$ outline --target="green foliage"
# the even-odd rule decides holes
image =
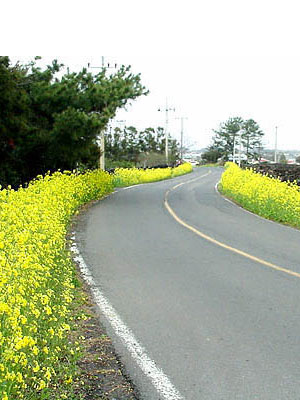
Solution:
[[[209,148],[209,150],[213,150],[221,154],[224,159],[228,159],[233,153],[234,143],[235,139],[242,127],[243,123],[242,118],[238,117],[230,118],[225,122],[221,124],[219,130],[214,130],[215,135],[213,139],[213,144]]]
[[[208,157],[213,158],[217,154],[226,161],[234,154],[234,143],[237,147],[241,136],[242,143],[248,160],[250,158],[258,159],[260,151],[262,147],[262,138],[264,134],[257,123],[252,119],[244,121],[241,117],[235,117],[233,118],[229,118],[226,122],[221,124],[219,129],[214,131],[215,134],[212,145],[208,147]]]
[[[284,153],[280,153],[279,159],[279,163],[286,164],[287,164],[287,160],[285,155]]]
[[[201,157],[204,163],[216,163],[218,160],[222,155],[222,153],[217,149],[208,149],[207,151],[203,153]]]
[[[105,163],[106,169],[107,170],[118,168],[134,168],[135,166],[136,165],[132,162],[128,161],[116,160],[116,161],[110,159],[106,159]]]
[[[165,152],[161,153],[156,152],[152,151],[154,152],[149,152],[141,153],[139,157],[138,158],[137,166],[140,167],[147,167],[149,168],[154,167],[160,165],[165,165],[166,163]]]
[[[130,71],[130,67],[123,66],[115,73],[108,76],[104,68],[96,76],[84,69],[77,73],[62,74],[62,65],[55,60],[43,70],[36,65],[37,60],[32,62],[28,65],[11,65],[8,57],[0,57],[0,183],[4,185],[11,184],[16,186],[50,170],[65,169],[71,170],[81,165],[96,167],[99,153],[97,139],[100,131],[106,128],[109,120],[115,116],[117,110],[126,106],[129,101],[147,93],[140,81],[140,75],[133,75]]]
[[[106,157],[110,160],[132,162],[135,166],[150,167],[161,164],[165,164],[165,134],[163,128],[159,127],[156,130],[152,128],[147,128],[142,131],[138,131],[133,125],[128,127],[124,127],[124,129],[116,128],[105,136],[105,149]],[[169,137],[168,143],[169,147],[169,159],[171,165],[178,159],[179,153],[179,149],[177,141]]]
[[[245,121],[242,126],[243,130],[242,139],[243,146],[245,147],[247,158],[248,159],[250,158],[259,159],[260,150],[262,149],[262,138],[264,134],[257,123],[252,119],[248,119],[250,120]]]

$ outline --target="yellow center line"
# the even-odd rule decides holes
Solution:
[[[185,222],[180,218],[178,216],[170,206],[168,202],[168,196],[170,192],[181,186],[185,184],[190,183],[198,179],[200,179],[208,175],[211,171],[210,170],[207,174],[203,175],[199,178],[193,179],[175,186],[166,192],[164,202],[165,207],[170,214],[177,222],[197,235],[210,242],[214,244],[227,250],[240,255],[260,264],[273,269],[287,274],[293,276],[300,278],[300,273],[282,267],[269,262],[238,249],[228,245],[213,238],[200,231],[194,227],[190,225]]]

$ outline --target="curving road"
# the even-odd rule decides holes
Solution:
[[[137,386],[141,399],[232,400],[296,400],[300,398],[300,231],[259,218],[226,201],[214,188],[223,171],[217,168],[198,168],[191,174],[171,180],[119,190],[93,206],[81,216],[76,235],[77,245],[93,277],[93,283],[113,307],[158,369],[168,378],[175,392],[160,389],[159,384],[146,374],[132,357],[132,352],[120,337],[116,326],[112,327],[108,317],[104,317],[109,332],[133,382]],[[246,256],[234,250],[245,252]]]

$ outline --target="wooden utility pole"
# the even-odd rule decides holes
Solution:
[[[183,143],[184,127],[184,120],[189,118],[186,117],[179,117],[175,119],[180,119],[181,121],[181,132],[180,149],[180,157],[182,161],[183,158]]]
[[[103,129],[100,133],[100,149],[99,164],[99,168],[103,170],[105,170],[105,129]],[[101,67],[95,66],[91,66],[89,62],[88,64],[88,68],[95,69],[115,69],[119,66],[115,63],[112,67],[110,64],[110,63],[105,64],[105,60],[104,56],[101,56]]]
[[[277,163],[277,131],[278,127],[276,125],[275,130],[275,145],[274,158],[274,162]]]
[[[169,162],[169,157],[168,140],[168,121],[169,123],[168,112],[171,111],[175,111],[175,108],[169,108],[168,105],[168,101],[166,97],[166,106],[164,110],[159,108],[158,111],[165,111],[165,151],[166,163],[168,166]]]
[[[100,153],[99,164],[99,168],[104,171],[105,171],[105,134],[103,129],[100,134]]]

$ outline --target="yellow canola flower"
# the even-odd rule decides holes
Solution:
[[[46,305],[48,306],[44,307],[44,310],[47,315],[48,315],[52,314],[52,310],[50,306]]]
[[[16,342],[15,347],[16,350],[20,350],[20,349],[25,347],[34,345],[37,342],[31,337],[26,336]]]
[[[35,392],[38,387],[41,391],[45,386],[45,381],[51,381],[55,375],[51,374],[51,368],[57,368],[58,359],[56,355],[58,347],[66,356],[71,357],[66,331],[70,330],[70,305],[74,298],[74,268],[66,250],[66,235],[70,218],[81,205],[89,201],[98,199],[113,191],[113,178],[108,173],[98,170],[83,174],[58,172],[35,179],[27,187],[16,190],[0,190],[0,334],[1,354],[0,399],[6,396],[10,399],[19,398],[27,384],[26,397]],[[37,374],[40,379],[43,375],[40,368],[46,362],[47,368],[44,379],[36,381],[33,374]],[[1,383],[10,380],[9,391]]]
[[[262,216],[280,222],[289,224],[300,228],[300,193],[299,188],[296,183],[283,182],[278,179],[262,175],[250,169],[243,170],[233,163],[228,163],[225,165],[226,169],[221,178],[221,189],[224,194],[233,199],[249,210]]]
[[[4,313],[9,314],[11,313],[11,309],[8,304],[4,303],[5,302],[0,302],[0,314]]]
[[[22,383],[24,381],[23,378],[22,374],[19,372],[17,372],[17,374],[16,378],[17,382]]]
[[[40,369],[40,367],[37,361],[35,361],[34,364],[33,368],[32,368],[34,372],[38,372]]]
[[[44,375],[47,381],[50,381],[51,379],[52,374],[51,373],[48,367]]]
[[[65,383],[68,384],[72,383],[73,380],[71,376],[67,377],[66,376]]]
[[[38,390],[42,390],[43,389],[47,386],[44,380],[41,380],[38,387]]]

